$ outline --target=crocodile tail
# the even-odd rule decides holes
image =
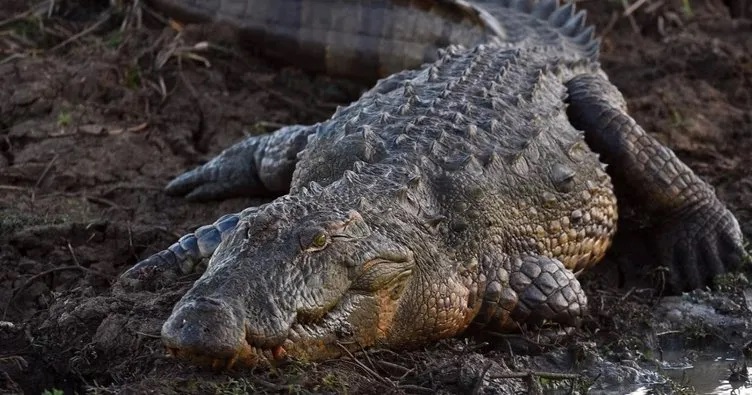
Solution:
[[[582,10],[577,12],[572,2],[563,3],[558,0],[472,0],[479,7],[484,9],[498,21],[501,29],[500,38],[502,43],[512,47],[533,45],[553,50],[563,57],[576,58],[585,58],[596,61],[599,54],[600,40],[594,36],[594,26],[586,24],[586,12]]]
[[[164,12],[169,16],[185,22],[219,22],[235,28],[243,45],[260,53],[268,59],[284,64],[297,66],[309,71],[366,80],[373,80],[435,60],[438,49],[454,44],[470,47],[491,41],[502,31],[494,17],[468,0],[223,0],[147,0],[150,5]]]
[[[308,71],[367,80],[373,80],[437,60],[437,50],[453,44],[469,47],[492,42],[513,47],[532,44],[560,50],[563,56],[597,58],[598,42],[593,37],[593,29],[584,25],[584,13],[575,13],[572,4],[561,6],[554,0],[337,0],[146,0],[153,6],[173,17],[190,22],[221,22],[236,28],[243,43],[274,61],[303,68]]]

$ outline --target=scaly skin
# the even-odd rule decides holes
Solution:
[[[322,72],[332,75],[371,80],[416,67],[423,63],[436,60],[436,51],[452,43],[470,47],[495,40],[502,32],[495,19],[486,12],[463,0],[393,0],[389,1],[349,0],[150,0],[151,4],[178,19],[191,22],[213,21],[227,23],[237,28],[242,43],[263,53],[268,58],[286,64],[292,64],[313,72]]]
[[[671,277],[676,290],[707,283],[707,273],[723,272],[737,263],[742,255],[738,224],[705,184],[664,147],[649,137],[626,115],[621,96],[608,82],[590,50],[598,44],[581,39],[590,32],[572,10],[548,0],[528,6],[526,0],[498,1],[488,11],[512,21],[547,20],[529,40],[477,46],[469,50],[451,46],[436,62],[385,78],[357,101],[318,125],[286,127],[268,136],[252,137],[226,150],[211,162],[172,181],[167,192],[202,199],[281,190],[289,178],[289,193],[268,204],[231,215],[136,265],[122,276],[124,283],[140,286],[162,276],[193,270],[186,258],[211,255],[206,271],[176,306],[161,330],[164,343],[175,355],[217,367],[239,364],[258,366],[286,356],[311,360],[333,357],[367,346],[414,347],[463,332],[471,324],[503,330],[550,321],[577,326],[586,307],[586,298],[574,274],[602,259],[616,231],[617,202],[611,180],[593,150],[603,154],[620,196],[636,207],[644,207],[655,220],[654,243],[660,262],[684,274]],[[699,225],[718,213],[720,218],[707,228]]]
[[[571,17],[573,9],[562,7],[556,15],[556,4],[551,1],[549,7],[527,7],[524,1],[496,0],[388,0],[380,1],[362,0],[148,0],[151,5],[182,21],[193,22],[215,21],[235,27],[243,45],[262,52],[269,59],[309,71],[370,81],[419,66],[437,60],[437,50],[452,44],[470,48],[483,43],[492,43],[508,46],[532,45],[544,47],[551,46],[563,56],[585,56],[594,60],[597,55],[598,43],[592,40],[592,28],[582,28],[584,13],[579,14],[580,19]],[[532,23],[541,18],[549,19],[568,40],[560,39],[557,32],[547,26]]]

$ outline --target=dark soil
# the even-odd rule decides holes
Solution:
[[[452,339],[415,352],[372,351],[349,358],[313,364],[298,362],[268,371],[221,374],[200,371],[166,357],[158,336],[162,321],[193,279],[187,278],[156,292],[123,292],[111,287],[117,276],[137,261],[171,244],[176,238],[223,215],[260,202],[255,199],[235,199],[204,205],[166,196],[161,190],[167,181],[249,134],[270,131],[284,124],[317,122],[326,118],[336,106],[356,98],[361,87],[354,83],[307,75],[293,68],[280,68],[235,48],[221,27],[189,27],[179,34],[160,19],[129,4],[112,9],[106,1],[59,2],[50,16],[45,4],[31,11],[26,0],[0,0],[0,391],[36,393],[48,390],[113,392],[229,392],[305,390],[319,392],[458,392],[527,390],[525,380],[492,378],[508,371],[560,370],[563,362],[573,368],[589,355],[619,360],[645,344],[631,344],[651,325],[649,310],[656,301],[640,292],[609,291],[592,282],[592,316],[573,340],[542,349],[532,343],[522,348],[536,358],[518,357],[520,340]],[[580,1],[603,36],[603,67],[628,100],[630,112],[645,128],[670,146],[702,177],[716,187],[717,194],[738,217],[747,240],[752,237],[752,52],[752,21],[733,17],[725,1],[648,1],[627,18],[619,1]],[[729,299],[744,307],[738,280],[731,281]],[[209,39],[220,47],[206,50],[196,43]],[[583,389],[594,382],[577,382]]]

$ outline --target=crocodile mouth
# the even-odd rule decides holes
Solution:
[[[188,349],[175,347],[166,347],[168,354],[172,357],[189,361],[197,365],[210,368],[215,371],[230,370],[236,367],[264,367],[275,366],[284,361],[287,353],[283,345],[279,345],[268,349],[251,346],[246,340],[242,340],[240,347],[234,353],[210,354]]]
[[[366,346],[374,344],[392,326],[390,322],[394,311],[393,306],[402,290],[401,284],[411,275],[415,264],[411,254],[382,254],[365,261],[362,265],[363,269],[344,292],[329,303],[324,302],[322,308],[309,311],[297,311],[289,324],[277,329],[275,339],[257,339],[242,310],[233,307],[224,300],[208,297],[197,297],[182,305],[163,325],[162,338],[168,354],[196,365],[218,371],[236,368],[273,367],[281,364],[289,358],[319,359],[341,355],[343,345],[354,342]],[[358,317],[373,317],[374,327],[361,328],[349,319],[355,311]]]

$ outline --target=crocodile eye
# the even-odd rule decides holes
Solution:
[[[330,241],[330,237],[324,230],[319,228],[320,229],[310,229],[302,232],[300,238],[301,248],[305,251],[309,252],[322,250],[327,247]]]
[[[326,246],[327,242],[327,236],[324,232],[319,232],[313,237],[311,245],[312,247],[319,248]]]

